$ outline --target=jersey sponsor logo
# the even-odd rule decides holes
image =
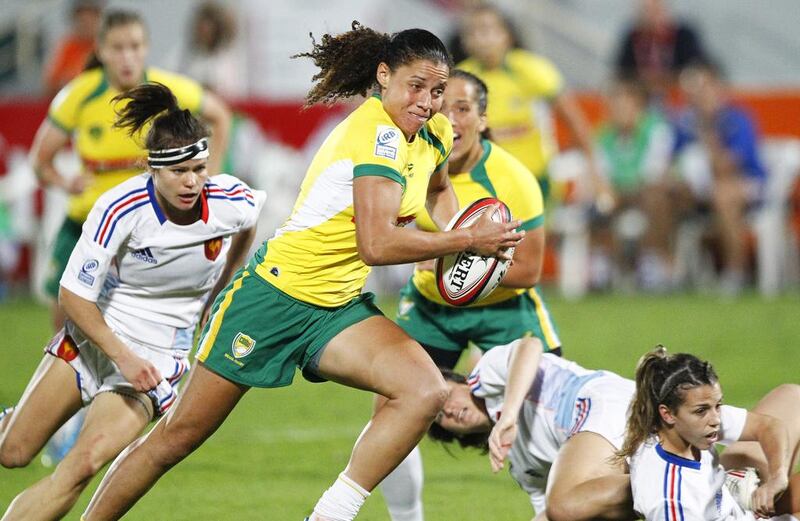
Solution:
[[[131,254],[131,256],[138,260],[151,264],[157,264],[158,262],[156,258],[153,255],[149,247],[148,247],[137,250],[134,250]]]
[[[246,356],[252,352],[257,342],[249,336],[241,332],[239,332],[234,338],[232,344],[232,351],[235,358],[241,358]]]
[[[205,257],[209,260],[213,261],[217,259],[222,248],[222,237],[218,237],[212,239],[206,240],[204,244],[204,249]]]
[[[375,148],[374,155],[380,157],[385,157],[393,160],[396,159],[398,149],[400,140],[400,132],[397,128],[389,126],[380,125],[377,127]]]
[[[90,287],[94,286],[95,277],[89,273],[96,271],[99,266],[99,262],[95,259],[89,259],[84,262],[79,273],[77,277],[80,282]]]

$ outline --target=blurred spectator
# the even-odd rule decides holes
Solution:
[[[748,208],[756,206],[762,197],[767,174],[757,152],[759,136],[753,120],[746,112],[732,103],[728,96],[726,84],[717,65],[707,63],[690,66],[681,74],[680,83],[690,105],[678,118],[676,148],[681,172],[699,207],[710,210],[721,247],[722,274],[721,289],[725,294],[736,294],[743,288],[747,256],[745,233],[745,213]]]
[[[71,23],[70,31],[58,41],[44,69],[43,80],[44,93],[49,99],[53,96],[65,85],[82,71],[92,55],[94,48],[96,35],[100,26],[102,11],[105,5],[105,0],[72,0],[70,9]]]
[[[616,62],[618,74],[635,75],[644,81],[651,95],[662,97],[674,85],[678,75],[683,68],[695,61],[702,61],[706,55],[698,35],[690,25],[673,17],[666,4],[669,0],[640,0],[638,17],[624,35]]]
[[[600,128],[596,140],[601,170],[610,183],[617,196],[618,206],[609,218],[600,216],[593,222],[592,237],[595,250],[592,266],[612,266],[610,259],[615,261],[613,265],[623,278],[636,270],[640,287],[649,291],[664,291],[670,288],[674,205],[671,196],[673,185],[667,176],[675,138],[672,129],[661,113],[649,107],[647,91],[642,82],[631,78],[619,78],[612,84],[607,100],[609,118]],[[610,270],[594,269],[591,273],[600,279],[591,281],[594,287],[608,287],[612,281]]]
[[[521,161],[538,179],[545,197],[549,194],[548,162],[556,151],[553,138],[544,131],[541,113],[537,114],[535,104],[542,101],[563,117],[577,143],[589,160],[589,168],[594,191],[603,209],[609,210],[613,205],[613,196],[608,186],[599,175],[593,156],[590,128],[582,112],[570,94],[565,90],[561,74],[549,60],[515,46],[514,32],[510,21],[495,7],[484,4],[467,11],[461,29],[461,42],[470,57],[457,66],[480,77],[488,85],[489,99],[487,117],[493,140]]]
[[[242,54],[234,48],[237,32],[236,14],[225,5],[211,1],[201,3],[196,9],[189,26],[188,35],[189,39],[175,60],[174,69],[196,80],[207,89],[226,99],[242,98],[248,95],[246,68],[243,63]]]
[[[7,165],[7,156],[8,148],[5,139],[0,135],[0,302],[2,302],[6,297],[12,281],[12,276],[19,260],[19,246],[13,224],[10,207],[14,200],[16,193],[8,186]]]

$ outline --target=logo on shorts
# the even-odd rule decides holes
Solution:
[[[60,339],[56,338],[57,345],[53,354],[57,357],[67,362],[70,362],[76,359],[79,354],[79,350],[73,339],[68,335],[64,333]]]
[[[414,302],[411,299],[403,298],[398,303],[398,316],[404,316],[408,314],[414,306]]]
[[[206,240],[204,244],[204,252],[207,259],[212,261],[216,260],[222,248],[222,237],[218,237],[212,239]]]
[[[394,160],[396,159],[400,138],[400,132],[396,127],[380,125],[377,128],[375,150],[374,152],[375,156],[384,157]]]
[[[95,277],[89,273],[96,271],[99,266],[99,262],[94,259],[90,259],[85,261],[80,270],[77,277],[79,281],[88,286],[92,287],[95,281]]]
[[[235,358],[241,358],[251,353],[256,343],[251,337],[241,332],[239,332],[234,338],[232,344],[232,351]]]

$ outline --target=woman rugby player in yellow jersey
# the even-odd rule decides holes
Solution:
[[[506,249],[517,245],[525,234],[514,230],[521,222],[495,223],[487,215],[470,228],[434,233],[402,227],[425,206],[442,229],[458,208],[445,165],[452,146],[452,127],[440,113],[451,60],[442,42],[428,31],[413,28],[389,36],[354,23],[351,31],[338,35],[325,34],[310,52],[298,55],[311,58],[320,70],[306,100],[309,104],[374,93],[330,133],[311,163],[291,215],[218,298],[200,340],[196,363],[180,401],[149,435],[134,443],[112,466],[85,513],[85,520],[115,519],[123,515],[168,470],[188,455],[219,427],[249,387],[277,387],[291,384],[296,365],[305,373],[383,395],[388,401],[374,416],[357,441],[346,469],[323,495],[310,515],[312,520],[353,520],[370,491],[401,461],[418,442],[448,396],[443,379],[424,349],[373,306],[373,295],[361,293],[370,265],[416,262],[466,250],[507,259]]]
[[[422,345],[439,367],[453,369],[463,351],[472,342],[484,351],[526,336],[534,336],[541,339],[544,351],[560,353],[561,343],[554,324],[541,296],[535,287],[541,273],[545,240],[543,199],[538,184],[531,182],[531,173],[521,162],[491,141],[486,117],[488,93],[485,83],[472,74],[458,69],[451,72],[442,112],[452,123],[454,134],[453,150],[448,163],[449,176],[461,208],[482,197],[495,197],[506,203],[514,217],[521,220],[526,236],[514,251],[514,262],[503,279],[501,286],[484,299],[465,307],[451,307],[439,295],[431,262],[418,264],[412,278],[402,291],[397,316],[397,324]],[[420,451],[416,448],[380,486],[393,521],[419,521],[423,520],[422,495],[423,470]],[[424,210],[417,218],[418,228],[434,232],[438,228]]]
[[[141,172],[141,164],[146,157],[146,150],[124,130],[113,126],[116,116],[112,98],[143,82],[152,81],[164,84],[173,92],[181,106],[202,117],[211,129],[210,147],[213,152],[208,169],[211,174],[217,174],[225,154],[230,124],[230,114],[222,101],[189,78],[144,65],[148,50],[147,30],[139,14],[125,10],[108,10],[103,18],[96,42],[98,66],[88,69],[66,85],[52,101],[46,118],[38,129],[31,152],[34,170],[43,185],[57,187],[69,194],[67,214],[55,240],[45,291],[53,298],[58,296],[59,283],[70,255],[81,234],[81,228],[97,198],[109,189]],[[81,159],[81,175],[69,179],[60,174],[54,164],[55,155],[68,145],[71,140]],[[54,302],[53,321],[55,330],[62,328],[64,316]]]
[[[487,84],[490,94],[488,116],[488,123],[492,129],[494,141],[522,162],[537,177],[546,200],[550,191],[547,165],[555,151],[535,113],[533,102],[546,101],[563,118],[581,150],[589,161],[589,174],[600,211],[611,210],[614,203],[613,193],[607,182],[600,176],[594,158],[591,130],[574,98],[564,90],[561,74],[548,59],[518,48],[513,48],[514,40],[509,20],[494,6],[482,4],[467,12],[461,28],[461,40],[469,57],[457,67],[475,74]]]

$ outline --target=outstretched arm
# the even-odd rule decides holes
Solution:
[[[208,164],[208,170],[211,175],[219,174],[226,155],[226,152],[229,142],[231,123],[232,118],[229,110],[225,103],[218,97],[209,91],[205,91],[203,95],[203,102],[200,115],[209,125],[211,132],[209,148],[211,152]]]
[[[525,398],[536,375],[543,350],[541,341],[534,337],[525,337],[520,340],[510,353],[508,378],[505,391],[502,415],[490,433],[489,442],[490,459],[493,472],[497,472],[503,468],[504,464],[517,433],[517,423],[520,411]]]

